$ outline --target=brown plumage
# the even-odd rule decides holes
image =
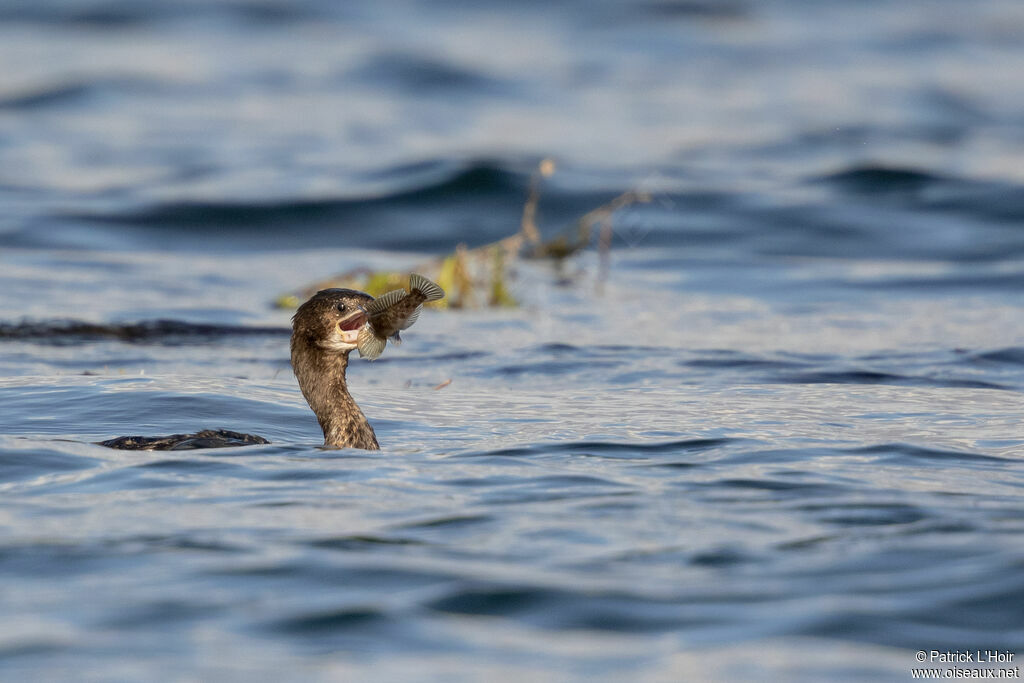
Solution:
[[[374,431],[347,389],[346,375],[349,353],[356,348],[357,331],[368,321],[363,308],[374,300],[370,295],[350,289],[327,289],[319,292],[301,306],[293,318],[293,332],[291,340],[291,357],[293,369],[304,397],[315,414],[324,433],[324,447],[347,447],[375,450],[379,449]]]
[[[205,429],[195,433],[152,437],[140,436],[125,436],[95,443],[111,448],[125,450],[182,450],[216,448],[271,443],[263,437],[221,429],[214,430]]]
[[[414,273],[410,279],[410,292],[395,290],[376,300],[370,295],[350,289],[329,289],[320,291],[301,306],[292,319],[291,358],[293,369],[304,397],[315,414],[324,434],[324,447],[374,449],[380,449],[373,429],[348,391],[346,377],[349,353],[358,347],[360,337],[372,336],[370,358],[379,357],[388,337],[398,341],[398,331],[407,328],[416,321],[421,303],[440,299],[444,294],[439,286]],[[222,430],[204,430],[195,434],[179,434],[161,437],[121,437],[99,443],[110,448],[157,450],[222,447],[270,443],[261,437]],[[387,335],[378,339],[381,332]]]

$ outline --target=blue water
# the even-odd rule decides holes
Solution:
[[[558,3],[371,2],[13,0],[0,8],[0,678],[15,680],[909,680],[917,650],[1024,652],[1024,83],[1024,9],[1018,1],[573,1]],[[592,248],[557,270],[537,260],[513,265],[519,309],[430,312],[376,363],[354,361],[349,384],[381,439],[382,452],[328,451],[288,367],[289,314],[269,302],[320,277],[362,266],[407,270],[462,243],[476,247],[515,232],[537,162],[550,156],[558,170],[543,181],[538,220],[548,238],[619,193],[639,189],[653,198],[617,213],[607,281]],[[111,451],[91,443],[126,434],[165,434],[217,427],[263,435],[271,446],[169,453]]]

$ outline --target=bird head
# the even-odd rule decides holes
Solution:
[[[335,288],[320,291],[299,307],[293,318],[294,335],[303,338],[325,350],[338,353],[347,353],[355,349],[359,330],[368,321],[363,307],[373,300],[372,296],[356,290]]]

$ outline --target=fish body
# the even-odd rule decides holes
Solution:
[[[389,338],[396,344],[401,342],[400,331],[406,329],[417,321],[423,303],[440,300],[445,294],[442,288],[425,277],[414,273],[410,277],[409,291],[399,289],[386,293],[365,306],[367,321],[359,331],[357,341],[357,347],[361,357],[365,357],[371,360],[378,358],[383,351]]]

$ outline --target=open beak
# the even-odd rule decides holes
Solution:
[[[338,324],[342,339],[345,343],[354,344],[357,342],[359,331],[366,322],[368,318],[363,310],[357,310],[342,319]]]

